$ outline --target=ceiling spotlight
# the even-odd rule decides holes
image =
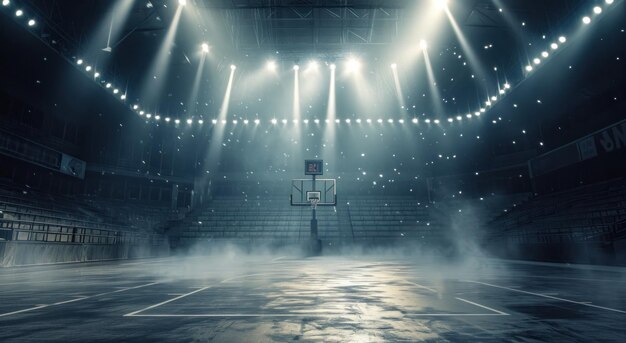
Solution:
[[[188,3],[187,2],[186,0],[178,0],[179,5],[184,6]]]
[[[600,6],[596,6],[593,8],[593,12],[596,14],[598,14],[602,13],[602,8]]]
[[[180,119],[175,119],[175,124],[179,124],[180,123]]]
[[[236,65],[232,64],[231,63],[230,68],[231,70],[235,70],[237,68]]]
[[[412,123],[417,124],[418,123],[418,119],[417,118],[413,118],[412,121]]]
[[[237,120],[233,120],[232,123],[236,125],[238,122]]]
[[[296,71],[298,71],[300,69],[299,64],[298,66],[297,64],[293,66],[293,70]]]
[[[512,86],[508,83],[505,83],[504,86],[505,89],[510,89],[511,87]]]
[[[211,122],[213,125],[216,125],[218,121],[216,119],[212,119]]]
[[[591,20],[592,19],[588,16],[586,16],[582,18],[582,22],[585,24],[590,24]]]
[[[542,61],[538,58],[534,58],[533,61],[534,64],[539,65],[541,62]]]
[[[549,57],[549,53],[546,51],[544,51],[541,53],[542,57],[546,58]]]
[[[193,122],[193,120],[191,119],[187,119],[186,123],[187,121],[187,124],[191,125]]]
[[[113,92],[114,94],[118,94],[119,92],[119,90],[118,89],[114,89]]]
[[[169,123],[171,119],[169,118],[171,117],[165,117],[164,120]]]
[[[100,77],[100,73],[99,72],[95,72],[94,74],[94,78],[96,78]]]
[[[420,39],[419,45],[422,50],[424,50],[428,48],[428,44],[426,40],[422,39],[421,41]]]
[[[614,0],[605,0],[605,3],[609,5],[613,4]]]
[[[335,70],[336,69],[336,65],[333,63],[334,64],[330,64],[329,68],[332,70]]]
[[[107,83],[105,86],[107,89],[112,87],[112,84],[111,83]]]
[[[141,116],[143,116],[145,112],[144,111],[140,111],[139,114]]]
[[[314,119],[314,122],[317,124],[321,123],[320,122],[320,120],[318,119]]]
[[[392,63],[390,67],[395,70],[396,68],[397,70],[397,64],[396,63]]]
[[[122,94],[120,97],[121,100],[125,100],[127,96],[125,95],[127,94]]]
[[[533,67],[531,65],[527,65],[525,68],[526,71],[529,72],[533,70]]]
[[[340,123],[340,119],[335,119],[335,123],[339,124]]]
[[[429,124],[431,121],[430,119],[425,119],[425,123]]]
[[[151,118],[152,116],[152,114],[148,113],[147,115],[146,113],[146,118]]]
[[[347,119],[344,121],[348,124],[352,123],[351,122],[351,119]]]
[[[249,120],[248,119],[244,119],[243,122],[245,125],[249,124]]]
[[[377,121],[378,123],[382,123],[384,121],[382,119],[378,119]]]
[[[400,119],[397,121],[401,124],[404,124],[404,119]]]
[[[155,117],[155,120],[159,121],[157,120],[160,120],[161,117],[159,116],[161,115],[155,115],[154,119]]]
[[[82,65],[83,64],[83,60],[82,59],[78,59],[76,63],[79,65]]]
[[[362,121],[360,118],[355,120],[357,121],[356,122],[360,124]]]
[[[209,53],[210,49],[209,45],[206,43],[202,43],[201,46],[202,52],[205,53]]]
[[[92,70],[92,67],[90,66],[86,66],[85,70],[88,72]]]
[[[307,70],[312,71],[312,70],[316,70],[318,69],[318,65],[317,61],[311,61],[308,63]]]
[[[391,124],[394,122],[393,119],[388,119],[388,123],[392,123]]]
[[[558,44],[556,43],[552,43],[550,46],[552,50],[554,50],[558,49]]]
[[[444,10],[446,9],[448,4],[448,0],[435,0],[436,7],[442,10]]]
[[[268,61],[266,65],[266,68],[271,71],[275,71],[277,67],[276,62],[274,61]]]
[[[305,124],[309,124],[309,120],[308,119],[304,119],[303,122]]]
[[[254,123],[258,125],[259,123],[260,125],[260,120],[259,119],[255,119],[254,122]]]
[[[271,120],[271,123],[275,125],[277,124],[277,118],[276,120],[275,118]]]
[[[21,17],[23,15],[23,11],[20,9],[19,9],[15,12],[15,16],[17,17]]]
[[[28,26],[32,27],[32,26],[36,25],[36,21],[34,19],[30,19],[28,22]]]
[[[560,36],[558,39],[559,42],[561,43],[565,43],[567,40],[565,36]]]
[[[359,69],[361,65],[361,63],[355,58],[350,58],[347,63],[348,70],[351,71],[355,71]]]
[[[283,119],[282,122],[283,124],[287,124],[288,120],[287,122],[287,119]]]
[[[3,7],[4,5],[5,7],[10,5],[10,0],[3,0],[2,3]]]
[[[201,118],[199,121],[198,119],[198,124],[201,124],[201,126],[204,122]]]
[[[457,121],[461,121],[462,120],[462,116],[458,115],[456,118]]]

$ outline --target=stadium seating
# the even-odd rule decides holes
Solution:
[[[520,243],[551,243],[592,241],[605,242],[613,240],[620,233],[616,231],[617,224],[626,220],[626,180],[618,179],[597,184],[585,186],[570,190],[536,197],[530,201],[514,208],[490,222],[491,234],[495,237],[506,238],[510,241]]]

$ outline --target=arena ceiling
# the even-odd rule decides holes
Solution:
[[[256,121],[265,127],[278,124],[304,131],[316,121],[338,120],[342,125],[380,121],[384,126],[405,125],[421,155],[418,165],[438,165],[438,159],[463,157],[476,170],[476,164],[490,160],[493,155],[526,152],[534,155],[608,123],[589,113],[607,111],[614,101],[622,101],[624,90],[624,1],[576,0],[531,1],[521,0],[422,1],[400,0],[340,0],[326,1],[248,0],[187,0],[183,7],[178,0],[144,0],[26,1],[11,0],[2,10],[102,88],[102,95],[122,104],[140,121],[184,133],[187,128],[224,122],[230,127]],[[336,64],[336,101],[331,111],[329,102],[331,66]],[[301,66],[297,103],[294,97],[294,65]],[[23,20],[13,14],[18,7],[25,12]],[[36,17],[36,24],[30,27],[26,19]],[[311,63],[316,62],[315,72],[308,71]],[[582,23],[583,16],[590,17],[590,24]],[[530,155],[522,153],[520,161]]]

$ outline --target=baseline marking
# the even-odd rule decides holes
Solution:
[[[455,299],[468,303],[475,306],[480,307],[487,310],[497,313],[499,315],[509,315],[509,314],[480,304],[464,299],[463,298],[455,297]]]
[[[124,317],[131,316],[136,316],[140,313],[163,305],[180,299],[188,296],[205,290],[212,287],[213,286],[207,286],[196,290],[176,297],[162,302],[154,305],[149,306],[143,309],[129,313],[124,315]]]
[[[626,311],[616,309],[597,305],[592,304],[589,302],[584,302],[567,299],[562,298],[548,295],[544,294],[520,290],[503,286],[495,285],[487,283],[476,281],[468,280],[464,280],[467,282],[479,284],[492,287],[497,288],[503,289],[515,292],[527,294],[541,297],[575,304],[604,310],[626,314]]]
[[[145,284],[137,286],[125,288],[110,292],[102,293],[90,296],[79,297],[75,299],[65,300],[67,301],[62,301],[50,304],[39,305],[34,307],[20,310],[11,312],[5,313],[0,314],[0,317],[5,317],[17,314],[36,310],[44,308],[66,304],[93,298],[111,294],[117,293],[149,286],[154,285],[159,283],[155,282],[153,283]]]

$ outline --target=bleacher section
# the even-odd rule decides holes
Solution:
[[[615,239],[617,223],[626,219],[626,180],[620,179],[602,183],[585,186],[570,190],[537,197],[532,200],[514,208],[507,213],[500,216],[490,223],[492,236],[515,243],[548,243],[593,241],[606,242]]]
[[[183,246],[199,241],[217,239],[224,239],[244,241],[259,240],[266,240],[290,242],[303,242],[310,237],[311,208],[307,206],[301,207],[290,206],[288,197],[271,197],[251,200],[244,197],[219,196],[209,204],[186,219],[170,233]],[[416,240],[437,237],[440,233],[440,222],[432,217],[431,209],[428,204],[421,204],[411,197],[389,197],[385,198],[365,197],[348,198],[334,207],[317,207],[318,231],[319,238],[326,243],[338,242],[369,242],[397,240]]]
[[[2,184],[0,191],[0,266],[44,263],[125,258],[133,255],[133,247],[140,247],[144,251],[148,251],[155,247],[165,247],[167,243],[164,236],[156,233],[153,226],[140,225],[140,221],[134,222],[128,218],[103,215],[98,208],[93,205],[97,202],[88,203],[80,199],[46,194],[8,184]],[[124,206],[127,213],[138,213],[139,208],[131,206]],[[154,215],[152,211],[139,215],[139,219]],[[112,212],[116,209],[110,204],[103,204]],[[147,252],[139,254],[146,257],[152,253]],[[154,218],[165,218],[163,214]]]

